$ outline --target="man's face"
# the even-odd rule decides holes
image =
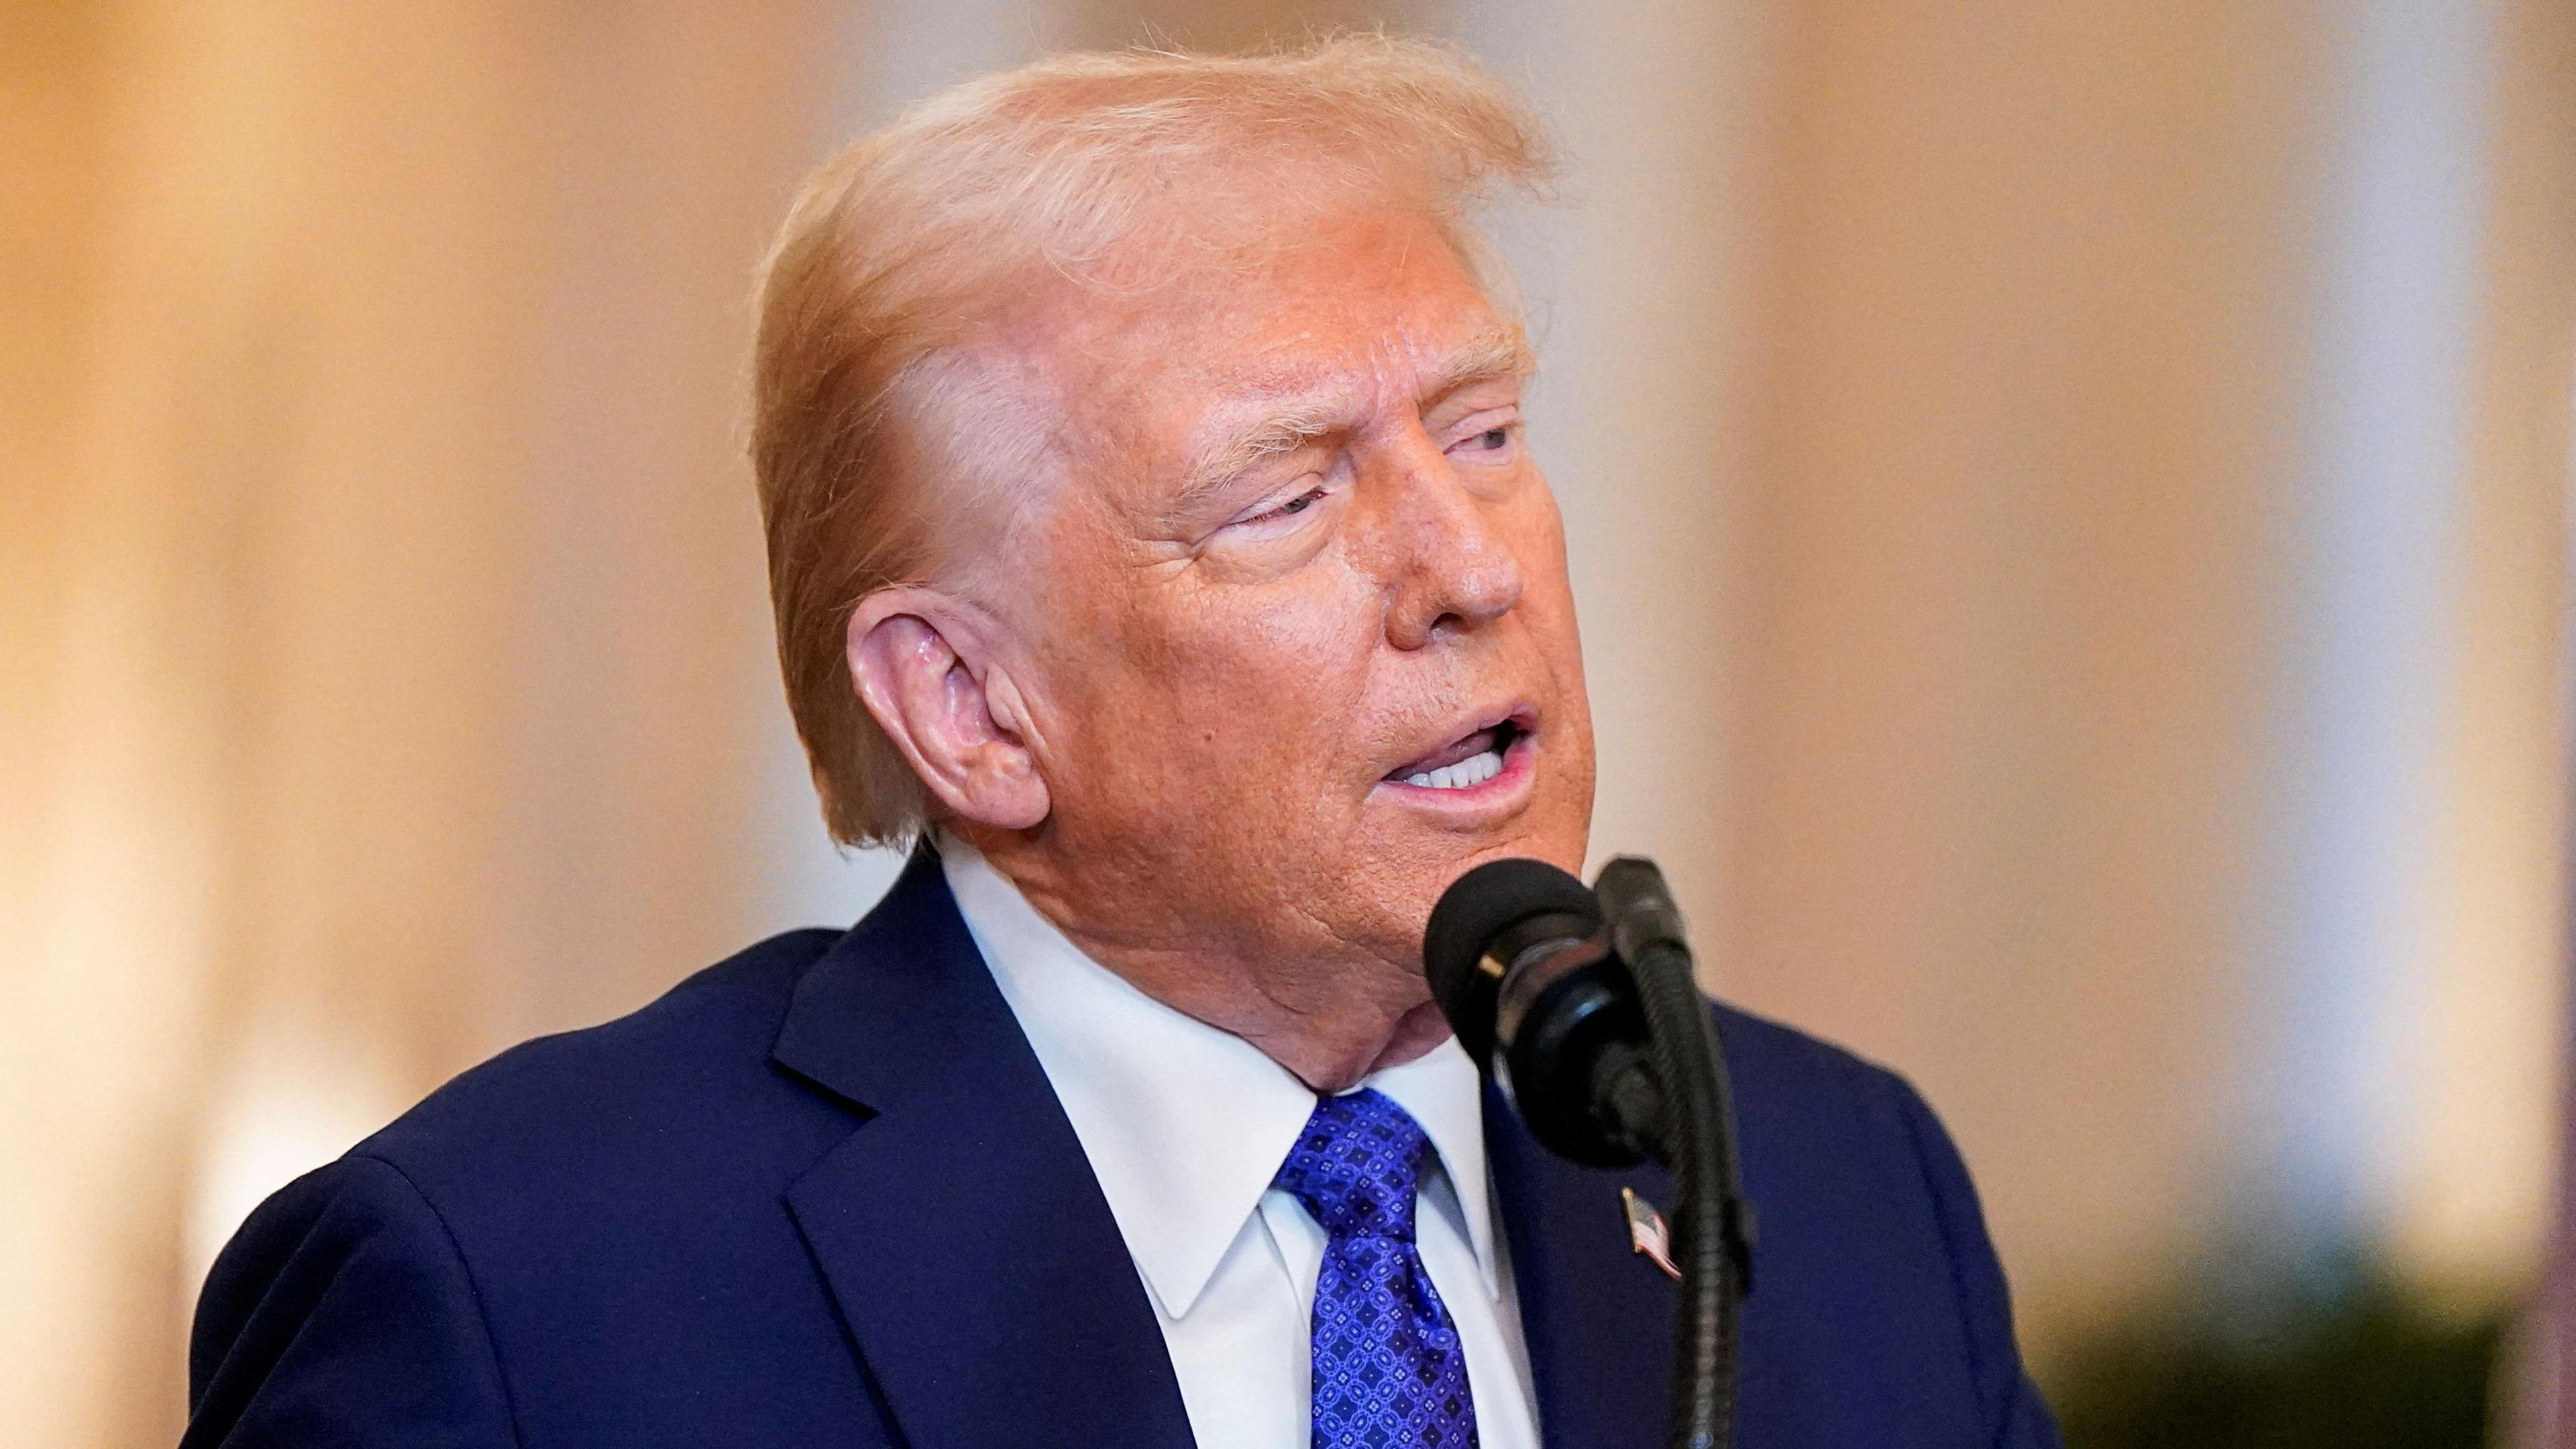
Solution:
[[[1124,296],[1067,288],[1024,332],[1064,419],[1065,477],[1004,556],[1018,575],[986,590],[1009,623],[1051,812],[1038,834],[1087,898],[1063,903],[1089,935],[1136,950],[1224,951],[1328,982],[1334,963],[1384,962],[1417,987],[1420,933],[1438,893],[1475,862],[1519,854],[1580,868],[1594,787],[1592,742],[1559,514],[1522,435],[1528,352],[1427,218],[1386,207],[1333,217],[1226,275]]]

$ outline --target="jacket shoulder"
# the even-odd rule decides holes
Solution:
[[[1797,1333],[1802,1311],[1781,1312],[1784,1296],[1806,1308],[1867,1289],[1883,1311],[1902,1303],[1916,1325],[1884,1368],[1892,1383],[1946,1358],[1970,1392],[1983,1443],[2041,1449],[2056,1444],[2054,1426],[2025,1374],[2014,1332],[2009,1291],[1966,1166],[1951,1138],[1921,1093],[1898,1073],[1785,1025],[1721,1005],[1716,1010],[1734,1090],[1748,1191],[1760,1216],[1752,1313],[1772,1329]]]
[[[1874,1097],[1892,1089],[1911,1091],[1900,1075],[1841,1046],[1778,1021],[1717,1001],[1712,1007],[1730,1063],[1742,1059],[1753,1072],[1839,1099],[1852,1100]]]
[[[1913,1086],[1903,1076],[1839,1046],[1781,1023],[1719,1003],[1714,1009],[1730,1079],[1747,1181],[1757,1200],[1766,1195],[1795,1204],[1799,1221],[1831,1220],[1856,1229],[1863,1219],[1878,1219],[1881,1231],[1899,1225],[1947,1257],[1954,1205],[1946,1199],[1967,1186],[1964,1170],[1943,1171],[1958,1160],[1938,1122]]]
[[[285,1188],[257,1211],[220,1256],[201,1299],[192,1355],[197,1445],[293,1443],[870,1443],[877,1412],[785,1203],[785,1189],[855,1129],[852,1108],[775,1068],[770,1055],[799,984],[840,936],[817,930],[774,938],[692,977],[640,1011],[600,1026],[528,1042],[464,1073],[340,1159]]]
[[[443,1208],[487,1197],[524,1201],[535,1191],[619,1191],[660,1180],[711,1153],[734,1161],[783,1134],[805,1145],[799,1126],[848,1128],[848,1114],[775,1072],[768,1059],[797,983],[840,935],[816,928],[767,939],[685,980],[651,1003],[614,1021],[525,1042],[457,1076],[351,1153],[393,1164]]]
[[[197,1306],[190,1352],[190,1416],[184,1447],[301,1442],[323,1435],[374,1442],[427,1442],[453,1434],[494,1445],[519,1442],[510,1398],[469,1275],[437,1215],[399,1171],[380,1161],[353,1154],[297,1180],[257,1210],[215,1264]],[[387,1382],[406,1385],[406,1394],[381,1393]]]

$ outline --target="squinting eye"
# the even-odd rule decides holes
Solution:
[[[1479,435],[1477,441],[1480,446],[1488,450],[1498,450],[1507,445],[1509,438],[1508,429],[1497,427]]]
[[[1328,490],[1323,487],[1317,487],[1292,498],[1262,513],[1243,520],[1246,523],[1260,523],[1302,513],[1328,496]]]

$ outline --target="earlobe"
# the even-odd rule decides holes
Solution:
[[[882,591],[861,601],[851,616],[846,642],[849,671],[862,703],[934,797],[954,816],[997,829],[1028,829],[1045,820],[1051,800],[1024,731],[1025,705],[1011,681],[992,659],[985,624],[958,602],[933,589],[911,588]]]

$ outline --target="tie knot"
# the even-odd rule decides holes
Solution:
[[[1403,1107],[1371,1088],[1320,1100],[1274,1180],[1274,1186],[1295,1196],[1331,1237],[1378,1236],[1409,1242],[1414,1239],[1416,1194],[1428,1139]]]

